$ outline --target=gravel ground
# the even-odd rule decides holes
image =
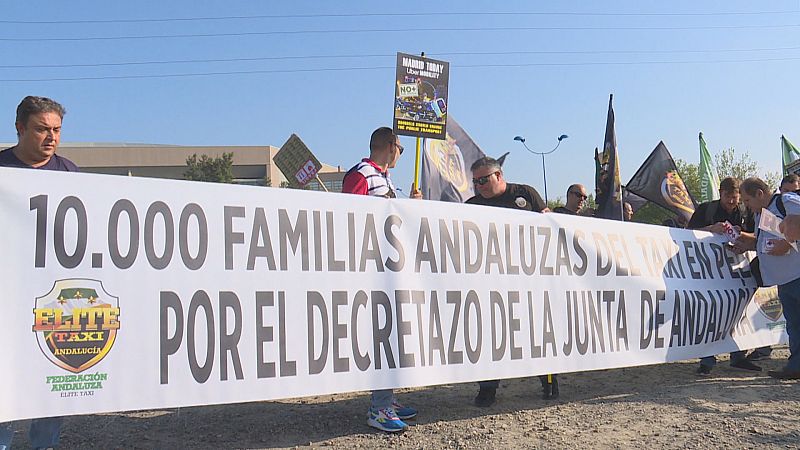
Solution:
[[[721,361],[708,378],[695,375],[696,360],[677,363],[560,375],[561,397],[557,400],[541,400],[538,378],[504,380],[498,392],[498,403],[487,409],[471,405],[478,386],[473,383],[404,390],[398,395],[403,402],[419,409],[420,413],[407,432],[391,435],[373,430],[364,423],[369,394],[362,392],[309,398],[230,405],[67,417],[62,435],[61,448],[102,448],[189,448],[193,449],[325,447],[339,449],[388,447],[413,449],[434,448],[645,448],[789,448],[800,449],[800,382],[772,380],[763,373],[739,372]],[[781,368],[788,353],[784,347],[773,353],[773,359],[760,362],[765,370]],[[18,423],[15,445],[20,448],[27,448],[27,422]]]

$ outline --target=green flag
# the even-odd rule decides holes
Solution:
[[[702,203],[720,199],[718,190],[720,181],[712,162],[711,157],[704,140],[702,132],[699,135],[700,157],[700,161],[698,169],[700,182],[700,186],[699,201]]]
[[[793,165],[792,163],[800,159],[800,150],[789,141],[786,137],[782,135],[781,138],[782,156],[783,174],[786,175],[788,166]]]

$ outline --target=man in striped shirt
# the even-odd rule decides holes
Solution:
[[[364,159],[349,170],[343,180],[342,193],[377,196],[388,198],[397,198],[396,190],[389,176],[388,169],[395,167],[404,149],[391,128],[383,127],[377,129],[372,133],[370,141],[370,157]],[[411,419],[417,415],[417,410],[401,405],[394,396],[392,388],[373,391],[371,397],[371,405],[367,413],[368,425],[377,429],[388,432],[396,432],[406,430],[407,424],[402,420]],[[411,198],[419,199],[423,196],[418,189],[412,189]]]

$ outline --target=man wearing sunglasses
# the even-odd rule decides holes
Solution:
[[[476,195],[465,202],[469,204],[493,206],[537,212],[550,212],[540,194],[531,186],[506,182],[502,170],[501,165],[496,159],[486,156],[479,159],[472,164],[471,169]],[[496,400],[496,391],[499,386],[499,380],[479,381],[479,392],[474,401],[476,406],[483,407],[488,407],[494,404]],[[558,397],[559,393],[557,380],[555,375],[544,375],[540,377],[543,388],[544,398],[548,399]]]
[[[396,198],[396,190],[389,176],[388,169],[395,167],[404,149],[390,127],[380,127],[373,132],[370,141],[370,157],[364,159],[349,170],[343,180],[342,192],[363,195],[381,196],[388,198]],[[421,198],[421,192],[413,190],[411,198]]]
[[[584,186],[580,184],[573,184],[568,188],[567,193],[566,205],[555,208],[552,212],[573,215],[578,215],[578,213],[583,207],[588,197]]]
[[[391,128],[381,127],[373,132],[370,139],[370,157],[364,159],[349,170],[343,180],[342,193],[377,196],[388,198],[396,198],[396,190],[389,176],[388,169],[395,167],[404,149]],[[417,415],[417,411],[413,408],[401,405],[394,396],[392,389],[384,389],[371,392],[371,405],[367,413],[367,424],[372,427],[387,432],[398,432],[406,429],[407,425],[403,420],[411,419]],[[420,199],[422,195],[418,188],[411,191],[411,198]]]
[[[550,212],[539,193],[531,186],[506,182],[500,164],[493,158],[486,156],[475,161],[471,167],[474,188],[477,194],[465,202],[469,204],[503,207],[538,212]]]

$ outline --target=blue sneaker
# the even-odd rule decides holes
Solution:
[[[404,431],[408,426],[400,419],[392,408],[385,408],[377,409],[369,408],[367,418],[368,416],[367,424],[372,427],[387,432],[397,432]]]
[[[400,419],[404,420],[411,419],[417,416],[417,410],[413,408],[401,405],[396,399],[393,399],[392,406],[396,414]]]

